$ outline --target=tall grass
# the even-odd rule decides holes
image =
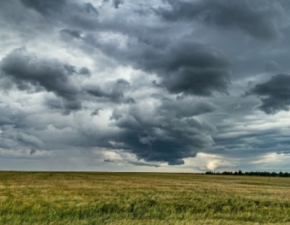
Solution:
[[[219,176],[188,174],[160,174],[138,173],[50,173],[0,172],[0,224],[286,224],[290,224],[290,182],[289,178],[267,177]]]

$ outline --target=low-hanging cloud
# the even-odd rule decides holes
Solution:
[[[138,69],[140,69],[149,73],[156,73],[161,79],[161,83],[157,85],[164,86],[170,93],[180,94],[206,96],[211,96],[215,91],[218,92],[227,93],[227,88],[230,83],[230,61],[222,52],[205,45],[187,40],[179,40],[168,45],[157,48],[155,46],[138,42],[136,43],[129,43],[126,48],[111,44],[104,44],[96,43],[95,45],[107,54],[119,61],[119,62],[129,64]]]
[[[279,74],[275,76],[274,76],[269,80],[264,83],[258,84],[246,94],[250,94],[259,96],[262,102],[262,106],[261,104],[258,108],[268,114],[274,114],[280,111],[289,111],[290,103],[290,75],[284,74]]]
[[[149,108],[137,106],[131,106],[128,111],[124,112],[123,111],[119,112],[115,111],[112,116],[112,120],[114,125],[121,129],[119,135],[113,140],[123,143],[123,148],[136,155],[137,158],[150,162],[166,162],[170,165],[179,165],[184,163],[183,158],[195,157],[198,152],[213,145],[214,141],[210,135],[214,130],[214,128],[204,122],[200,122],[193,117],[194,115],[201,114],[214,110],[212,105],[200,102],[196,103],[192,102],[192,106],[187,108],[187,101],[176,102],[167,100],[163,100],[166,101],[158,107],[154,108]],[[197,105],[204,105],[204,110],[196,110]],[[175,108],[177,104],[181,108]]]
[[[286,0],[152,0],[146,2],[139,0],[12,0],[0,2],[1,45],[0,62],[0,85],[2,89],[0,99],[0,155],[29,160],[40,168],[46,161],[49,168],[86,169],[91,165],[90,170],[134,170],[138,166],[151,166],[166,170],[166,165],[178,165],[182,168],[218,169],[231,168],[236,165],[244,169],[246,164],[272,152],[280,152],[290,147],[287,113],[274,114],[282,110],[289,110],[289,77],[287,73],[274,76],[267,81],[258,81],[268,76],[289,71],[288,55],[290,43],[289,28],[290,3]],[[1,168],[7,168],[14,163],[25,169],[32,165],[21,160],[11,162],[0,159]],[[206,155],[208,162],[195,164],[200,158],[192,159],[197,153]],[[265,114],[254,110],[261,100],[259,107]],[[248,90],[249,98],[241,97]],[[110,152],[116,153],[118,157],[110,156]],[[238,162],[225,164],[225,160]],[[24,45],[28,50],[18,48]]]
[[[224,53],[211,46],[194,41],[187,37],[181,37],[174,39],[169,39],[163,35],[159,36],[153,33],[156,28],[152,27],[148,27],[148,32],[153,34],[150,36],[142,34],[144,33],[135,25],[130,26],[117,22],[108,21],[100,22],[80,10],[82,6],[69,3],[65,1],[63,8],[72,9],[81,11],[77,14],[82,15],[82,19],[77,20],[82,24],[81,29],[89,31],[93,29],[106,32],[123,35],[128,40],[125,46],[121,45],[115,41],[111,42],[108,40],[104,42],[102,38],[97,34],[83,33],[71,17],[71,9],[65,19],[62,14],[61,21],[72,28],[62,29],[60,33],[66,40],[69,37],[77,39],[88,45],[93,45],[96,49],[100,50],[105,54],[113,58],[119,63],[129,65],[146,72],[156,74],[161,78],[161,82],[157,84],[164,87],[171,93],[205,96],[212,96],[213,92],[218,92],[227,93],[227,89],[230,82],[230,61]],[[113,2],[119,5],[121,1]],[[39,11],[38,7],[30,6],[34,8]],[[70,26],[72,21],[75,26]],[[88,48],[83,46],[82,48]]]
[[[20,0],[26,8],[32,9],[39,13],[44,17],[48,19],[51,24],[57,23],[61,23],[68,26],[87,30],[91,30],[96,28],[98,23],[97,21],[98,15],[98,9],[88,2],[82,3],[78,1],[70,0],[53,0],[49,1],[41,0]]]
[[[61,110],[64,114],[68,114],[72,111],[82,110],[82,102],[87,101],[90,95],[100,99],[104,102],[125,103],[135,103],[135,100],[131,97],[125,97],[125,91],[129,88],[130,83],[122,78],[115,81],[104,84],[104,87],[93,85],[83,87],[82,85],[78,85],[76,76],[82,76],[89,77],[91,73],[89,69],[85,67],[78,69],[71,65],[59,62],[58,60],[39,57],[34,54],[29,52],[24,48],[20,48],[12,51],[0,62],[0,69],[2,72],[2,77],[11,80],[19,90],[32,92],[43,91],[54,93],[57,98],[47,98],[44,102],[49,108],[54,109]]]
[[[61,63],[56,60],[44,59],[40,58],[35,55],[30,53],[24,48],[14,50],[10,53],[1,61],[0,66],[1,71],[8,77],[11,78],[18,88],[23,89],[30,88],[25,84],[29,84],[35,87],[39,87],[44,89],[49,92],[52,92],[66,101],[66,106],[70,109],[81,109],[82,106],[80,102],[77,97],[79,89],[72,81],[71,76],[76,72],[73,66]]]
[[[21,1],[24,5],[37,11],[45,15],[57,13],[60,13],[63,9],[66,6],[67,2],[66,0],[52,0],[48,1],[42,0],[21,0]]]
[[[113,102],[118,103],[135,103],[134,99],[129,97],[125,97],[125,90],[129,88],[130,84],[129,82],[123,79],[118,79],[117,81],[108,83],[102,88],[96,85],[92,86],[92,85],[86,88],[86,92],[91,95],[97,98],[103,99],[107,99]]]
[[[177,117],[178,118],[182,118],[191,117],[204,114],[213,112],[215,111],[217,107],[211,103],[210,102],[200,101],[194,102],[190,99],[182,99],[184,100],[178,99],[180,100],[163,99],[162,102],[161,106],[159,108],[162,112],[171,113]]]
[[[199,21],[207,24],[229,29],[239,29],[256,38],[268,40],[276,39],[281,36],[281,31],[279,25],[284,15],[282,7],[278,2],[262,1],[259,0],[254,2],[245,0],[236,1],[228,0],[199,0],[195,1],[169,0],[165,0],[170,5],[170,9],[162,7],[159,7],[156,11],[157,15],[161,16],[164,20],[172,22],[180,20],[193,21]]]

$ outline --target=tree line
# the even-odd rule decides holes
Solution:
[[[238,171],[233,172],[231,171],[226,171],[220,172],[208,171],[204,173],[207,175],[236,175],[240,176],[244,175],[249,176],[260,176],[283,177],[290,177],[290,173],[284,172],[286,173],[280,172],[261,172],[257,172],[259,171],[253,172],[243,172],[240,170]]]

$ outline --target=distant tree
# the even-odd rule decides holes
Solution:
[[[277,173],[275,171],[271,173],[271,177],[272,176],[276,177],[277,175]]]
[[[281,178],[283,175],[283,174],[280,170],[279,175]]]
[[[208,171],[204,174],[211,175],[215,173],[211,171]]]
[[[225,171],[220,174],[224,175],[230,175],[234,174],[230,171]]]
[[[205,172],[205,174],[214,175],[240,175],[257,176],[266,176],[271,177],[269,176],[276,177],[290,177],[290,173],[286,172],[284,173],[280,171],[279,173],[274,172],[270,172],[264,171],[265,172],[252,171],[243,173],[241,170],[233,172],[229,171],[217,172],[209,171]]]

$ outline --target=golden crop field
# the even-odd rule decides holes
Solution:
[[[218,224],[290,224],[290,178],[237,176],[218,176],[195,174],[167,174],[145,173],[104,173],[38,172],[0,172],[0,224],[90,224],[135,224]]]

